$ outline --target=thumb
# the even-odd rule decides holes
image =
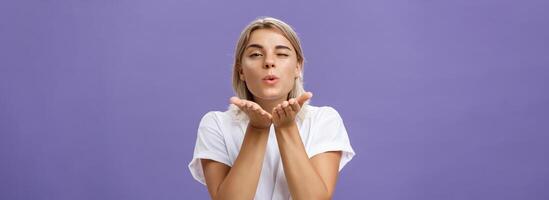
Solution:
[[[234,96],[230,98],[230,103],[237,105],[237,106],[241,104],[239,103],[241,102],[240,98],[239,98],[235,96]]]
[[[296,99],[297,101],[300,105],[301,106],[314,95],[310,92],[306,92],[300,96]]]

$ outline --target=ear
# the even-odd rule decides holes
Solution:
[[[240,80],[245,81],[244,74],[242,69],[239,65],[237,68],[237,69],[240,79]]]
[[[301,63],[298,63],[295,69],[295,77],[297,77],[301,76],[301,73],[302,67]]]

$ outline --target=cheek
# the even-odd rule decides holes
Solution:
[[[283,71],[283,75],[286,77],[293,78],[296,76],[297,63],[295,62],[289,62],[285,64],[282,71]]]
[[[243,65],[242,69],[245,79],[247,79],[249,81],[256,80],[260,75],[257,70],[256,70],[252,67]]]
[[[283,76],[285,81],[285,87],[291,89],[293,87],[295,79],[295,74],[293,69],[287,69],[289,70],[285,70]]]

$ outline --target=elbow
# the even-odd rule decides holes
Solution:
[[[325,186],[323,191],[322,189],[322,192],[315,193],[317,194],[317,195],[315,199],[327,200],[331,200],[333,195],[333,192],[329,190],[328,190]]]
[[[332,195],[328,194],[323,194],[325,195],[321,195],[317,198],[319,199],[326,200],[331,200],[332,199]]]
[[[314,199],[325,200],[331,200],[332,198],[332,192],[327,191],[325,190],[326,191],[315,193],[317,194]]]
[[[302,198],[293,198],[296,199],[307,199],[324,200],[330,200],[332,199],[332,195],[330,193],[326,192],[314,192],[316,193],[311,193],[305,197],[305,196]]]
[[[221,198],[218,198],[216,194],[214,194],[210,196],[211,198],[211,200],[218,200]]]
[[[211,196],[211,199],[214,200],[223,200],[228,198],[223,198],[223,195],[214,195],[216,196]]]

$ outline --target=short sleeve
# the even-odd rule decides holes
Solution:
[[[355,153],[352,147],[345,127],[342,119],[339,114],[334,108],[326,106],[327,107],[321,107],[314,119],[314,124],[311,130],[312,137],[309,152],[309,158],[324,152],[333,151],[341,151],[342,155],[339,167],[339,171],[354,157]]]
[[[227,150],[224,138],[221,131],[215,112],[209,112],[204,115],[199,124],[196,142],[192,159],[188,166],[191,173],[194,179],[201,183],[205,185],[205,180],[203,170],[200,159],[208,159],[216,161],[231,166],[229,159]]]

